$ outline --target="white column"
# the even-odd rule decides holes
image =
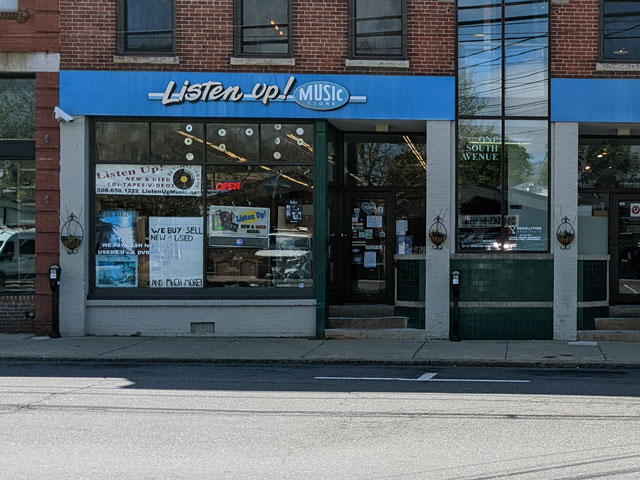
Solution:
[[[577,335],[577,318],[578,248],[577,225],[578,183],[578,123],[552,123],[552,162],[551,169],[552,181],[551,190],[552,202],[550,242],[554,261],[554,320],[553,339],[558,340],[575,340]],[[561,245],[557,240],[556,231],[563,217],[568,217],[576,231],[576,236],[568,249],[560,249]]]
[[[436,216],[440,214],[448,231],[448,237],[442,246],[442,250],[433,249],[427,231],[425,317],[426,337],[430,339],[447,339],[449,335],[449,291],[450,254],[455,250],[455,163],[454,159],[455,139],[455,122],[447,121],[427,121],[427,199],[426,203],[427,217],[427,229],[431,226]]]
[[[61,226],[72,212],[84,229],[84,239],[76,254],[69,254],[61,244],[60,260],[61,270],[60,303],[60,330],[62,335],[82,336],[86,333],[85,323],[86,301],[88,290],[88,256],[91,249],[89,242],[89,216],[88,167],[89,163],[88,150],[88,122],[85,117],[76,117],[72,123],[61,123],[60,128],[60,206]]]

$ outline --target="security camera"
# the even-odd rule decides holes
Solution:
[[[56,106],[54,109],[54,119],[59,122],[61,122],[70,123],[74,121],[74,117],[70,115],[60,108],[61,107]]]

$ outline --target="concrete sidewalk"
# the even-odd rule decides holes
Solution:
[[[515,366],[575,367],[590,368],[640,368],[640,343],[602,343],[546,341],[470,341],[454,342],[444,341],[330,340],[269,338],[177,337],[67,337],[56,339],[26,335],[0,335],[0,360],[43,361],[126,362],[297,363],[365,363],[423,365]]]

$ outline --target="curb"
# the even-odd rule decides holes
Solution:
[[[247,358],[243,359],[217,358],[184,358],[160,357],[152,358],[130,357],[111,358],[99,357],[72,357],[24,356],[15,355],[11,356],[0,356],[0,362],[25,362],[106,363],[114,364],[123,363],[212,364],[273,365],[277,364],[288,365],[374,365],[437,366],[486,367],[534,368],[617,369],[640,369],[640,362],[569,362],[565,361],[557,362],[546,360],[486,360],[464,359],[413,359],[407,360],[385,359],[351,359],[335,358],[313,359],[265,359]]]

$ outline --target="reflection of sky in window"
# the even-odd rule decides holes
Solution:
[[[242,25],[243,53],[268,53],[285,54],[288,50],[288,0],[244,0],[242,12]]]
[[[505,34],[505,115],[548,116],[548,2],[535,0],[524,4],[506,5]],[[502,84],[502,30],[501,19],[502,9],[494,3],[478,7],[481,2],[474,0],[459,1],[458,19],[459,65],[461,110],[462,114],[500,115]],[[468,105],[464,111],[465,100]]]

